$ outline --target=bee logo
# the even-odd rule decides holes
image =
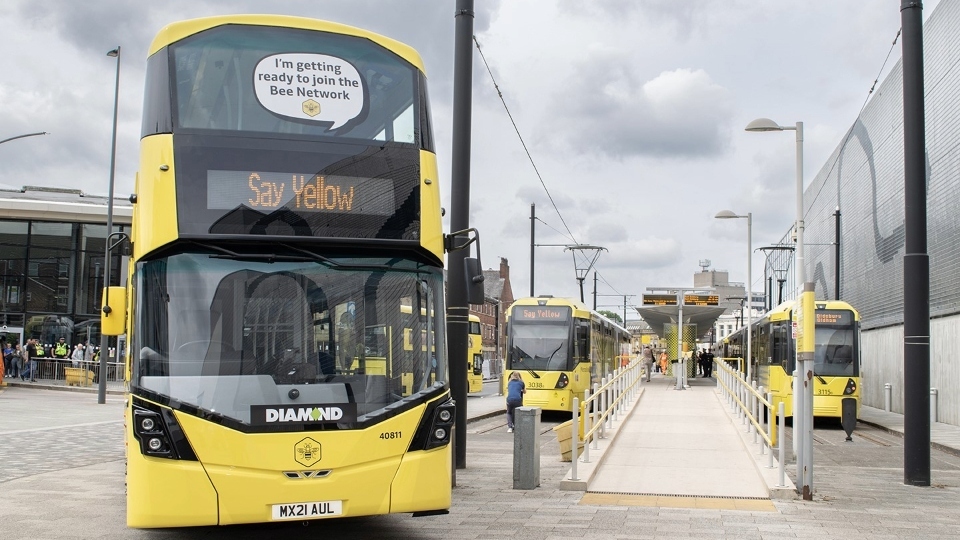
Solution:
[[[313,117],[317,115],[321,112],[321,108],[320,104],[312,99],[310,99],[303,102],[302,107],[303,112],[309,116]]]
[[[321,458],[321,450],[320,443],[310,438],[306,438],[295,444],[294,460],[303,465],[309,467],[317,463]]]

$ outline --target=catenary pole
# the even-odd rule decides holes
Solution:
[[[924,74],[923,63],[922,6],[920,1],[901,0],[903,93],[904,141],[905,246],[904,259],[904,361],[903,366],[904,388],[904,484],[918,486],[930,486],[930,436],[929,393],[930,377],[929,310],[929,258],[927,250],[927,223],[926,212]]]
[[[529,294],[531,298],[535,296],[534,288],[535,266],[535,224],[536,218],[535,207],[535,203],[531,203],[531,208],[530,221],[531,219],[530,230],[530,263]]]
[[[472,83],[472,44],[474,13],[474,0],[457,0],[455,18],[453,129],[451,189],[451,230],[457,231],[469,229],[470,159]],[[447,320],[451,387],[451,394],[456,403],[455,444],[454,450],[456,468],[466,468],[467,382],[466,378],[468,321],[469,309],[467,298],[464,261],[468,250],[458,250],[448,253],[449,268]],[[462,240],[454,239],[455,246],[461,244]]]

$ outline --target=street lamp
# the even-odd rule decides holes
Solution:
[[[113,223],[113,204],[114,192],[118,105],[120,70],[121,47],[117,46],[116,48],[107,52],[106,56],[116,58],[116,70],[112,136],[107,209],[107,234],[105,240],[104,280],[103,312],[109,315],[109,306],[108,301],[111,270],[110,248]],[[109,339],[101,337],[101,359],[99,369],[98,398],[98,404],[104,404],[106,395],[107,362],[109,358]]]
[[[746,376],[748,381],[751,381],[752,365],[752,334],[751,330],[752,322],[752,307],[753,303],[752,286],[752,212],[745,215],[740,215],[728,210],[723,210],[716,214],[715,218],[720,219],[734,219],[745,218],[747,221],[747,276],[746,292],[747,324],[746,341],[747,345],[746,358]],[[741,307],[741,315],[743,310]]]
[[[814,350],[808,350],[810,339],[814,331],[814,313],[803,314],[801,297],[807,286],[805,282],[803,233],[804,229],[803,200],[803,122],[796,122],[795,127],[782,126],[767,118],[758,118],[747,125],[745,130],[751,132],[784,131],[796,131],[796,270],[798,337],[804,336],[804,339],[797,339],[797,366],[794,382],[794,432],[800,434],[797,438],[797,476],[805,500],[812,496],[813,482],[813,438],[812,434],[813,412],[813,383],[803,385],[803,374],[814,372]]]

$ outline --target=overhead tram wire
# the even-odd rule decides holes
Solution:
[[[520,141],[537,177],[546,193],[550,202],[574,243],[578,244],[572,231],[561,214],[534,161],[530,152],[506,103],[502,93],[493,75],[489,65],[486,60],[475,34],[473,37],[477,49],[500,99]]]
[[[473,37],[477,49],[499,98],[501,101],[528,159],[550,202],[567,232],[567,235],[565,235],[539,218],[536,219],[563,236],[566,236],[575,244],[579,244],[573,232],[562,215],[534,161],[530,152],[506,103],[502,92],[482,51],[482,49],[475,35]],[[616,291],[605,279],[606,284]],[[581,252],[580,257],[586,257]]]
[[[860,118],[868,102],[878,83],[880,77],[901,35],[902,29],[898,30],[885,59],[856,117],[856,120]],[[836,154],[829,171],[824,178],[829,178],[832,174],[843,152],[853,133],[854,126],[851,126],[847,133],[839,150]],[[810,202],[811,208],[822,192],[827,183],[826,179],[821,185],[816,194]],[[839,185],[840,179],[838,175],[837,181]]]

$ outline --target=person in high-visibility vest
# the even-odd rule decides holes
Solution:
[[[67,359],[70,353],[70,349],[69,345],[65,342],[65,338],[61,337],[54,347],[53,352],[53,357],[60,359]]]

